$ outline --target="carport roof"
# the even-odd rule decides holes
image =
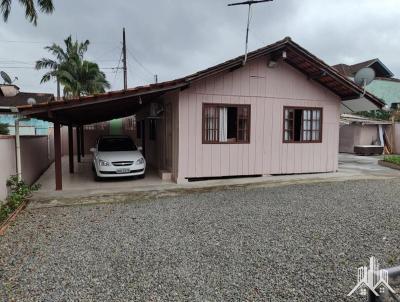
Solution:
[[[105,93],[32,105],[17,106],[22,115],[50,121],[57,121],[63,124],[80,125],[104,121],[133,114],[143,104],[162,95],[167,92],[187,87],[192,83],[226,71],[232,71],[243,66],[244,55],[233,59],[185,77],[170,81],[132,88],[126,90],[112,91]],[[299,45],[288,37],[282,40],[249,53],[248,61],[267,55],[273,60],[284,57],[285,62],[306,75],[310,79],[314,80],[340,97],[345,108],[352,112],[352,106],[366,110],[381,108],[386,104],[368,91],[362,99],[363,89]]]

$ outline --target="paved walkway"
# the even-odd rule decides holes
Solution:
[[[127,200],[180,195],[187,192],[193,193],[213,190],[232,189],[239,187],[268,187],[307,183],[370,179],[388,179],[400,176],[400,171],[377,165],[380,157],[369,157],[346,154],[339,154],[339,172],[329,173],[271,176],[240,178],[192,182],[184,184],[177,184],[167,181],[161,181],[155,172],[150,171],[144,179],[115,180],[95,182],[90,169],[90,161],[88,157],[78,168],[78,173],[72,175],[68,174],[67,158],[63,159],[64,183],[64,191],[54,191],[54,169],[53,165],[37,182],[42,184],[41,190],[35,193],[30,207],[42,207],[66,205],[100,203],[107,203]]]

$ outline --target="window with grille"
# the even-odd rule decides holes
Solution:
[[[215,104],[203,104],[203,143],[207,144],[226,143],[250,143],[250,105],[237,105]]]
[[[294,143],[298,142],[303,143],[315,143],[322,142],[322,108],[313,108],[305,107],[301,108],[297,107],[284,107],[283,141],[287,143]]]
[[[84,126],[84,130],[90,131],[99,130],[105,130],[107,125],[107,122],[102,122],[93,124],[85,125]]]
[[[136,117],[134,116],[129,116],[131,117],[126,117],[124,120],[124,126],[125,130],[131,131],[135,131],[136,129],[135,130],[136,124]]]

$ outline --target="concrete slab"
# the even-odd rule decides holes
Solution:
[[[68,157],[62,157],[63,191],[55,191],[55,175],[54,162],[49,168],[38,180],[37,183],[41,185],[41,190],[35,195],[44,197],[55,196],[76,195],[78,196],[82,194],[90,194],[91,192],[106,193],[110,191],[117,192],[126,189],[134,189],[139,187],[160,186],[158,185],[172,184],[172,182],[167,180],[161,180],[156,171],[150,168],[146,172],[146,176],[144,179],[134,178],[117,178],[103,179],[100,181],[95,181],[92,169],[92,155],[86,155],[79,164],[75,157],[75,173],[73,174],[69,173],[68,162]]]
[[[82,163],[76,165],[77,169],[76,174],[68,174],[68,159],[63,157],[63,191],[54,191],[54,165],[49,168],[38,181],[42,186],[39,192],[35,192],[29,207],[33,208],[55,206],[64,206],[80,204],[107,203],[161,197],[216,190],[225,190],[239,188],[267,187],[320,182],[330,182],[367,179],[387,179],[400,177],[400,171],[384,167],[378,165],[378,160],[382,157],[370,157],[345,154],[339,154],[339,170],[334,173],[327,173],[292,175],[271,176],[240,178],[198,181],[181,184],[161,180],[155,171],[149,170],[145,179],[134,179],[106,180],[95,183],[91,168],[91,158],[87,156]]]

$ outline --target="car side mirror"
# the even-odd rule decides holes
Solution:
[[[139,146],[137,147],[138,151],[142,152],[143,151],[143,147],[141,146]]]
[[[90,148],[90,152],[95,153],[96,152],[96,148]]]

